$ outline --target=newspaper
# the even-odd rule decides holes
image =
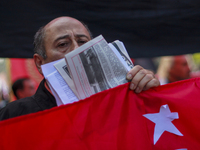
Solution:
[[[42,65],[42,71],[45,78],[49,87],[51,90],[56,100],[58,106],[64,104],[72,103],[76,101],[78,101],[78,99],[74,93],[65,81],[60,74],[53,65],[61,60],[57,60],[57,61],[52,62]]]
[[[77,95],[79,99],[83,99],[101,91],[118,86],[118,85],[123,84],[128,82],[126,79],[126,75],[130,68],[119,53],[120,52],[114,52],[110,47],[103,37],[102,35],[101,35],[83,45],[75,50],[65,55],[65,58],[67,63],[68,69],[74,82],[75,88],[77,92]]]
[[[125,47],[123,43],[124,42],[118,41],[120,40],[115,40],[114,42],[107,44],[112,48],[114,46],[120,54],[124,60],[130,68],[133,68],[134,66],[131,60]]]
[[[57,93],[54,89],[52,85],[51,84],[52,80],[49,80],[49,78],[53,73],[54,72],[56,71],[54,67],[52,67],[54,62],[50,62],[52,63],[48,63],[41,66],[43,74],[49,87],[52,92],[52,93],[54,96],[56,100],[57,105],[59,106],[63,104],[63,103]]]
[[[76,96],[78,95],[73,81],[70,75],[66,62],[64,58],[62,59],[56,63],[54,65],[57,70],[60,74],[71,89]]]
[[[127,67],[127,70],[130,70],[133,66],[133,64],[123,44],[124,43],[118,40],[117,40],[113,42],[108,44],[110,47],[114,52],[117,56],[122,58],[126,61],[123,61],[121,60],[123,64]],[[67,66],[66,61],[63,59],[62,59],[53,65],[55,66],[55,67],[66,82],[69,86],[76,96],[78,96],[78,94],[76,90],[75,86],[69,72],[69,70]],[[128,64],[125,64],[126,63]]]

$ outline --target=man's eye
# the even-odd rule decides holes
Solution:
[[[57,46],[60,47],[65,47],[69,44],[67,43],[61,43]]]
[[[86,43],[87,41],[82,40],[77,42],[80,44],[81,45]]]

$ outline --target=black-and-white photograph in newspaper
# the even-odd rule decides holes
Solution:
[[[118,86],[118,85],[129,82],[126,79],[126,75],[129,69],[130,69],[122,58],[118,51],[117,54],[111,49],[108,44],[105,40],[102,35],[101,35],[79,47],[75,50],[65,55],[65,59],[67,63],[68,67],[78,94],[79,99],[83,99],[101,91]]]
[[[108,83],[106,79],[103,71],[98,58],[96,53],[92,46],[91,48],[79,54],[80,57],[89,81],[91,87],[94,89],[95,93],[97,93],[104,90],[111,88]]]

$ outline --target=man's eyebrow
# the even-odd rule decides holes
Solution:
[[[86,37],[89,41],[90,38],[87,36],[83,34],[77,34],[74,36],[79,37]]]
[[[71,36],[69,35],[64,35],[59,37],[54,41],[56,42],[62,39],[69,38]],[[91,39],[87,36],[83,34],[76,34],[75,37],[85,37],[89,40]]]
[[[56,38],[55,42],[60,41],[58,40],[64,39],[70,37],[70,35],[65,35],[61,36],[57,38]]]

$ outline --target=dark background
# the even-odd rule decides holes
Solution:
[[[200,48],[200,0],[134,0],[130,1],[126,0],[109,0],[111,1],[103,0],[47,0],[0,0],[0,57],[21,58],[32,58],[33,54],[33,37],[38,28],[44,25],[53,19],[60,16],[71,16],[86,23],[92,32],[94,37],[102,34],[108,43],[118,39],[124,42],[125,46],[129,53],[130,57],[135,58],[147,58],[159,56],[170,55],[185,54],[199,52]]]

